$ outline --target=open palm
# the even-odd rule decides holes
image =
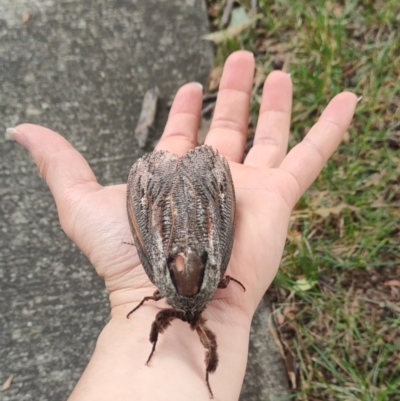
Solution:
[[[232,255],[227,272],[242,282],[249,291],[245,303],[233,284],[217,296],[251,314],[276,273],[283,250],[290,213],[295,203],[316,177],[339,143],[351,120],[356,103],[356,97],[350,93],[341,93],[330,102],[319,120],[301,143],[286,155],[289,134],[292,90],[290,77],[281,71],[270,74],[265,83],[253,148],[242,163],[247,131],[248,113],[254,70],[254,60],[251,54],[243,51],[234,53],[226,62],[212,125],[205,142],[214,147],[229,160],[234,182],[237,201],[237,225]],[[104,278],[111,295],[111,307],[133,304],[153,291],[138,258],[134,247],[124,245],[123,241],[132,242],[126,211],[126,185],[103,187],[98,184],[89,166],[80,154],[62,137],[47,129],[31,125],[20,125],[13,137],[30,151],[55,198],[62,227],[67,234],[89,258],[100,275]],[[157,147],[181,155],[195,146],[201,110],[202,92],[198,84],[186,84],[177,94],[163,135]]]

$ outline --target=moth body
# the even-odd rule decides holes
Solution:
[[[140,260],[149,278],[158,289],[152,296],[146,297],[131,313],[149,299],[158,300],[164,297],[172,309],[165,309],[159,312],[152,326],[150,337],[153,347],[149,360],[154,352],[159,332],[163,331],[173,319],[178,318],[189,323],[191,328],[198,332],[201,342],[208,351],[206,358],[206,382],[212,396],[207,375],[215,370],[218,364],[216,337],[205,325],[205,320],[201,315],[217,288],[225,288],[232,277],[224,276],[231,254],[235,228],[235,194],[228,161],[211,147],[204,145],[189,151],[181,157],[165,151],[156,151],[144,156],[133,165],[129,175],[127,189],[127,209],[131,229]]]

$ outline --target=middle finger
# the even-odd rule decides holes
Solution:
[[[229,56],[225,64],[218,95],[217,102],[210,130],[205,142],[215,148],[229,160],[237,162],[241,162],[247,136],[248,124],[248,116],[251,92],[253,83],[254,65],[254,57],[251,52],[243,51],[238,51]]]

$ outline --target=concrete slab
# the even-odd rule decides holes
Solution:
[[[0,132],[21,122],[41,124],[61,133],[87,158],[100,182],[105,185],[125,182],[130,165],[143,151],[138,148],[132,138],[145,90],[157,84],[162,97],[153,135],[146,149],[151,150],[154,141],[159,135],[166,120],[168,100],[181,84],[194,80],[204,82],[212,65],[212,48],[198,38],[208,30],[204,1],[192,0],[12,0],[0,0]],[[103,283],[96,275],[88,261],[60,230],[54,201],[30,157],[13,142],[0,135],[0,216],[0,384],[12,373],[15,377],[10,389],[0,394],[0,400],[45,401],[66,399],[85,367],[94,347],[97,335],[108,319],[108,302]],[[274,394],[283,394],[286,386],[280,370],[276,379],[274,372],[279,361],[273,362],[272,369],[260,370],[261,365],[268,368],[268,355],[276,359],[276,347],[266,337],[267,308],[263,304],[253,326],[254,334],[250,351],[250,362],[242,400],[268,400]],[[269,344],[266,354],[258,352],[257,344]]]

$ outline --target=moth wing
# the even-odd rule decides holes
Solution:
[[[234,188],[229,166],[226,159],[210,146],[204,145],[187,152],[182,158],[179,163],[177,172],[179,176],[184,176],[193,188],[196,195],[196,221],[192,222],[192,227],[196,227],[197,242],[200,247],[207,251],[210,263],[217,265],[220,276],[224,274],[229,261],[232,249],[235,227],[235,221],[236,205]],[[203,249],[197,249],[200,256]]]
[[[166,151],[157,151],[145,155],[134,164],[130,171],[127,184],[127,208],[131,231],[135,242],[139,257],[146,272],[151,281],[156,284],[154,271],[158,269],[164,270],[167,262],[165,245],[169,242],[171,231],[171,217],[165,207],[166,202],[176,181],[176,170],[179,157]]]

